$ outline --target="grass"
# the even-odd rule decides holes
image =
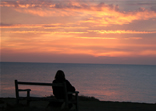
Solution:
[[[142,103],[125,102],[121,102],[105,101],[101,101],[94,97],[85,96],[81,95],[83,96],[79,96],[79,111],[156,111],[156,104]],[[15,102],[15,98],[0,98],[0,111],[51,111],[45,108],[48,104],[48,102],[46,101],[37,101],[31,102],[31,105],[29,106],[27,106],[23,104],[16,105]],[[60,111],[55,109],[52,111]],[[50,95],[49,97],[51,97]]]

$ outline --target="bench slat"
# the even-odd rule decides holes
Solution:
[[[33,82],[22,82],[18,81],[18,84],[27,85],[34,85],[47,86],[63,86],[63,84],[61,83],[54,84],[50,83],[45,83]]]
[[[18,91],[31,91],[31,89],[18,89]]]

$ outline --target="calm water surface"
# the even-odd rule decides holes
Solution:
[[[64,71],[67,79],[71,82],[72,85],[76,87],[76,88],[80,93],[80,95],[91,96],[93,96],[101,100],[108,101],[122,101],[137,102],[152,103],[156,103],[156,66],[154,65],[118,65],[96,64],[77,64],[55,63],[16,63],[2,62],[1,65],[1,72],[0,76],[1,80],[1,88],[0,96],[3,97],[15,97],[14,80],[16,79],[20,81],[37,82],[51,82],[54,78],[56,71],[60,69]],[[30,88],[32,89],[31,94],[33,96],[48,96],[52,94],[52,88],[47,86],[48,87],[36,86],[20,86],[20,88]],[[23,93],[20,93],[21,96],[25,96],[27,94]]]

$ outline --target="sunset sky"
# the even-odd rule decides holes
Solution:
[[[38,62],[61,63],[89,63],[112,64],[143,64],[156,65],[156,0],[1,0],[1,27],[1,61],[8,62]]]

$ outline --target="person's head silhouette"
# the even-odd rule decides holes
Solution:
[[[58,70],[55,76],[55,80],[64,81],[65,79],[65,75],[63,71],[62,70]]]

